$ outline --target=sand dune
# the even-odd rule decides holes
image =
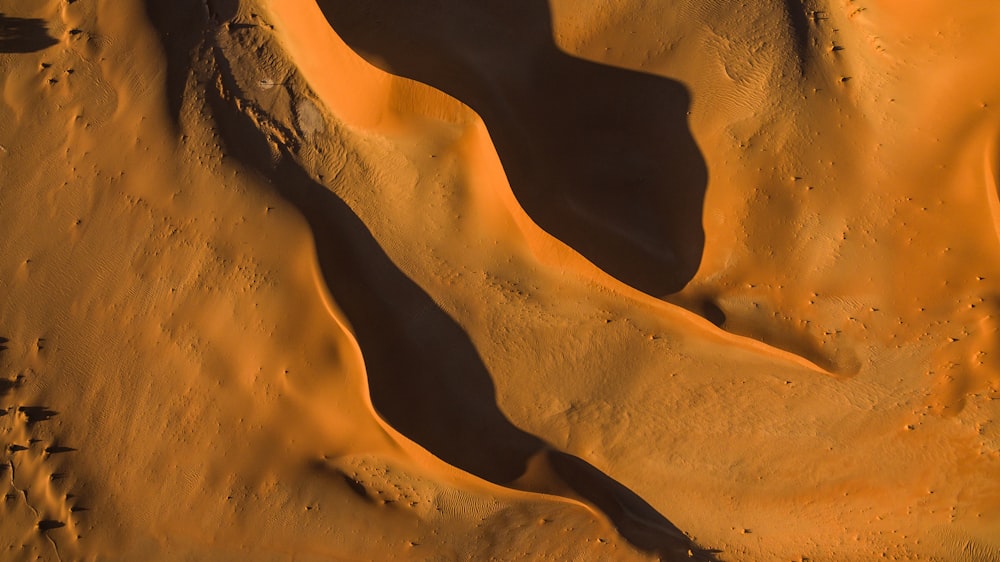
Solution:
[[[994,71],[1000,5],[875,0],[722,2],[555,0],[537,3],[377,0],[0,1],[0,490],[0,559],[412,560],[983,560],[1000,559],[1000,343],[996,318],[1000,292],[1000,78]]]

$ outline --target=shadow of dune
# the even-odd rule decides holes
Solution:
[[[708,178],[706,164],[688,128],[689,93],[681,83],[662,77],[590,62],[566,54],[556,46],[547,2],[435,0],[416,2],[409,0],[318,0],[331,26],[353,49],[387,71],[429,84],[468,104],[485,120],[518,201],[535,222],[611,275],[657,298],[679,291],[690,281],[700,264],[704,243],[702,211]]]
[[[711,559],[711,553],[700,549],[637,495],[581,459],[552,449],[545,441],[513,425],[498,407],[493,380],[467,333],[412,280],[396,267],[360,218],[340,197],[315,180],[296,162],[293,150],[281,145],[276,163],[269,140],[256,121],[210,84],[218,76],[229,90],[237,89],[227,61],[214,60],[218,74],[199,76],[208,109],[226,154],[270,180],[277,192],[298,209],[307,221],[314,236],[320,269],[329,292],[350,323],[364,356],[371,399],[379,415],[401,433],[447,463],[496,484],[514,486],[533,458],[542,458],[575,494],[606,514],[622,535],[636,546],[671,560],[691,550],[698,559]],[[167,96],[183,96],[190,74],[200,72],[192,65],[193,57],[222,57],[220,50],[208,44],[193,50],[214,17],[210,10],[202,17],[178,16],[179,6],[165,11],[156,0],[147,0],[148,12],[168,55]],[[184,99],[169,99],[170,108],[181,108]],[[200,9],[198,0],[185,1],[191,11]]]
[[[24,376],[19,374],[13,379],[0,378],[0,397],[4,397],[22,384],[24,380]]]
[[[283,158],[273,175],[278,191],[302,212],[312,228],[323,276],[330,293],[351,324],[364,356],[371,397],[377,411],[395,428],[447,462],[496,483],[507,483],[522,474],[528,457],[544,447],[543,441],[514,427],[497,408],[492,380],[468,336],[430,297],[396,267],[352,209],[324,186],[312,182],[290,158]]]
[[[639,496],[626,487],[606,475],[579,457],[555,450],[548,450],[547,456],[548,463],[554,473],[575,491],[587,490],[585,499],[599,509],[613,522],[621,535],[632,544],[641,549],[660,554],[662,559],[670,560],[679,557],[685,560],[714,560],[717,550],[700,549],[679,529]]]
[[[22,413],[26,417],[28,426],[30,426],[40,422],[47,421],[58,415],[58,412],[51,410],[44,406],[22,406],[17,408],[18,412]]]
[[[57,44],[57,40],[49,35],[44,20],[32,18],[11,17],[0,12],[0,53],[28,53],[41,50]]]
[[[500,485],[509,485],[523,474],[531,457],[543,453],[554,470],[579,497],[597,507],[612,521],[626,539],[638,547],[671,557],[692,547],[691,541],[635,494],[578,457],[552,450],[543,440],[514,426],[499,409],[491,376],[467,334],[429,296],[395,266],[353,210],[324,186],[313,182],[289,157],[284,157],[271,175],[280,193],[303,213],[315,234],[317,251],[326,286],[352,325],[365,360],[371,399],[377,411],[390,425],[444,461],[474,475]]]
[[[50,530],[61,528],[66,526],[66,523],[55,520],[48,519],[37,522],[37,528],[43,533]]]

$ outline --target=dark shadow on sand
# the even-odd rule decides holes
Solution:
[[[18,412],[22,413],[27,419],[27,425],[31,426],[37,423],[47,421],[58,415],[58,412],[51,410],[44,406],[22,406],[18,408]]]
[[[44,20],[32,18],[11,17],[0,12],[0,53],[28,53],[42,50],[56,44],[57,40],[49,35]]]
[[[394,264],[359,217],[345,202],[301,168],[286,146],[275,163],[268,140],[254,120],[207,83],[214,76],[200,76],[208,108],[227,154],[270,180],[276,190],[304,215],[314,236],[319,264],[329,291],[350,322],[364,356],[372,402],[380,415],[393,427],[446,462],[486,480],[508,486],[525,473],[529,459],[540,455],[571,490],[607,515],[625,538],[640,548],[668,559],[686,558],[689,548],[697,559],[711,559],[711,553],[701,549],[637,495],[581,459],[552,449],[546,442],[514,426],[499,409],[492,378],[469,337],[459,325]],[[190,26],[191,19],[163,11],[155,0],[148,0],[149,11],[169,58],[167,94],[183,96],[183,86],[192,71],[191,56],[220,57],[221,52],[210,45],[191,51],[215,16],[208,12],[196,28]],[[237,90],[224,60],[213,63],[228,89]],[[188,10],[199,10],[199,0],[184,0]],[[181,108],[182,99],[169,99],[171,108]]]
[[[551,15],[546,1],[482,0],[470,3],[465,0],[319,0],[320,5],[335,31],[354,49],[385,70],[429,84],[468,104],[484,119],[517,199],[535,222],[617,279],[658,298],[679,291],[691,280],[700,264],[704,245],[702,212],[708,177],[706,165],[687,124],[690,96],[682,83],[659,76],[586,61],[563,52],[554,42]]]
[[[529,459],[540,453],[573,491],[602,511],[614,522],[621,535],[638,547],[671,558],[690,549],[707,559],[707,552],[697,548],[688,538],[640,497],[578,457],[552,450],[546,442],[514,426],[498,408],[492,378],[467,334],[425,292],[397,268],[355,213],[325,186],[313,182],[287,155],[270,175],[277,189],[305,215],[315,236],[319,260],[329,292],[350,321],[364,356],[372,401],[380,415],[395,428],[449,464],[497,484],[508,485],[524,473]],[[248,120],[223,138],[247,140],[252,124]],[[229,144],[231,154],[240,150]]]

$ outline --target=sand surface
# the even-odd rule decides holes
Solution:
[[[0,560],[1000,560],[1000,48],[1000,2],[868,0],[535,0],[0,0]]]

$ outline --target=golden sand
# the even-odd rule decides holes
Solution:
[[[0,493],[0,559],[27,560],[991,560],[1000,558],[1000,72],[1000,3],[881,0],[553,0],[536,2],[433,0],[0,0]]]

